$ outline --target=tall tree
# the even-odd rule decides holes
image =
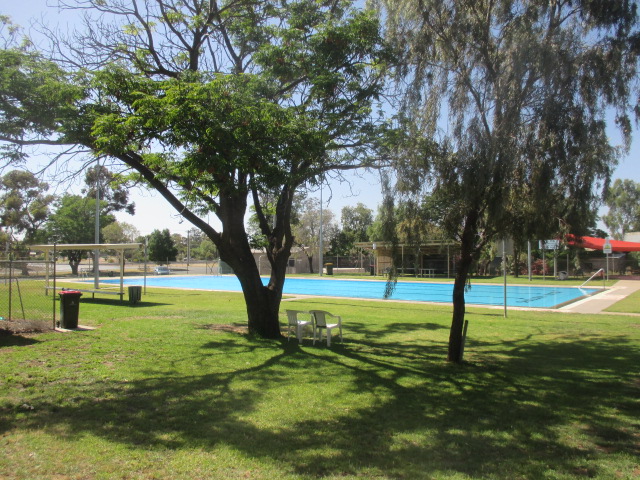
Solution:
[[[114,222],[106,226],[101,229],[103,238],[106,243],[133,243],[140,235],[140,233],[134,225],[124,222],[114,221]]]
[[[203,238],[202,240],[195,249],[192,249],[192,256],[201,260],[213,260],[219,256],[216,248],[212,241],[208,238]]]
[[[83,194],[88,197],[96,198],[96,190],[100,200],[106,202],[106,213],[124,211],[131,215],[135,215],[135,203],[129,203],[129,195],[126,180],[122,175],[115,174],[103,165],[98,164],[92,167],[88,168],[85,174],[85,183],[86,187],[82,190]]]
[[[194,0],[84,0],[63,2],[81,9],[89,16],[84,32],[74,34],[60,58],[74,60],[64,65],[37,61],[35,56],[9,52],[16,60],[2,64],[5,71],[22,72],[19,62],[52,72],[43,82],[47,85],[62,83],[83,87],[66,93],[75,101],[65,103],[60,91],[50,100],[60,114],[40,123],[31,109],[13,108],[17,102],[8,102],[13,116],[0,129],[0,138],[20,145],[25,131],[63,144],[78,144],[120,161],[138,173],[150,187],[157,189],[183,217],[205,233],[215,244],[222,260],[231,266],[240,281],[246,301],[250,331],[271,338],[280,337],[278,315],[287,264],[293,242],[290,220],[295,189],[306,182],[317,182],[324,172],[351,169],[372,164],[371,146],[378,135],[372,105],[384,85],[378,21],[373,12],[356,8],[351,0],[326,0],[314,2],[303,0],[237,0],[223,3]],[[262,283],[243,222],[250,198],[268,244],[266,252],[272,274],[267,286]],[[26,71],[22,86],[9,81],[9,87],[23,99],[40,84]],[[275,221],[268,222],[260,198],[265,191],[275,194]],[[222,226],[219,231],[201,218],[209,212],[217,216]],[[62,109],[62,105],[76,107],[71,115]]]
[[[368,236],[367,231],[373,222],[373,210],[367,207],[363,204],[359,202],[355,207],[344,206],[341,212],[341,221],[343,230],[352,234],[355,242],[364,242],[368,240]]]
[[[401,171],[397,178],[414,180],[410,186],[400,185],[400,190],[414,192],[426,185],[439,205],[443,205],[441,225],[447,233],[460,242],[461,252],[456,271],[448,359],[460,362],[465,311],[464,293],[471,264],[488,242],[510,232],[516,218],[534,220],[524,224],[530,234],[549,235],[567,227],[579,234],[593,215],[599,188],[606,184],[617,156],[606,135],[606,112],[610,108],[616,111],[616,120],[629,144],[631,127],[628,112],[637,71],[637,54],[640,46],[635,3],[624,0],[568,0],[560,1],[538,0],[432,0],[410,1],[384,0],[388,31],[398,50],[401,75],[407,80],[405,111],[414,138],[439,141],[441,148],[424,150],[413,141],[399,152]]]
[[[15,235],[24,234],[24,241],[27,243],[35,241],[38,233],[49,215],[49,209],[56,196],[47,193],[49,188],[48,184],[39,180],[30,172],[19,170],[14,170],[0,178],[0,225],[7,233],[8,239],[16,241]]]
[[[341,214],[341,229],[333,239],[331,250],[337,255],[347,255],[354,252],[354,244],[357,242],[366,242],[369,238],[367,233],[373,222],[373,210],[369,209],[363,203],[358,203],[355,207],[347,206],[343,207]]]
[[[168,229],[161,230],[154,230],[149,237],[148,242],[148,255],[150,260],[162,264],[168,263],[170,261],[175,261],[178,253],[178,249]]]
[[[319,254],[320,243],[320,229],[322,224],[323,236],[323,244],[329,245],[333,237],[337,232],[333,219],[333,212],[325,208],[321,210],[322,206],[319,199],[306,197],[294,203],[295,215],[296,222],[292,226],[295,245],[301,249],[307,258],[310,273],[314,273],[313,264],[314,256]]]
[[[640,231],[640,184],[629,179],[616,179],[612,187],[609,189],[605,198],[605,203],[609,210],[607,214],[602,217],[602,220],[615,238],[620,240],[624,238],[625,233],[632,231]]]

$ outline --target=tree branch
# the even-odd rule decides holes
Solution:
[[[200,229],[213,240],[218,247],[221,242],[221,234],[207,223],[196,215],[181,201],[172,193],[166,184],[158,179],[155,173],[145,165],[142,158],[136,153],[130,152],[128,153],[116,156],[116,157],[140,173],[144,179],[166,199],[174,208],[177,212],[195,226]]]

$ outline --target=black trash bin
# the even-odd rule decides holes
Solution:
[[[375,274],[375,267],[374,265],[370,265],[370,276],[374,276]]]
[[[129,301],[131,304],[135,304],[141,300],[142,286],[129,286],[128,289],[128,293]]]
[[[333,275],[333,263],[327,263],[325,264],[326,270],[326,274],[329,275]]]
[[[64,290],[59,292],[60,300],[60,321],[59,323],[61,328],[70,329],[78,328],[78,322],[80,298],[83,294],[79,291],[73,290]]]

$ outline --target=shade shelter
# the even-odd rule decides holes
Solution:
[[[55,289],[55,282],[52,288],[49,284],[50,273],[49,268],[50,252],[55,252],[69,250],[86,250],[90,251],[97,250],[114,250],[118,252],[119,260],[119,291],[104,289],[100,289],[99,284],[94,285],[94,289],[83,289],[80,291],[88,291],[94,293],[106,293],[119,295],[122,301],[124,294],[124,250],[138,249],[141,243],[128,243],[126,244],[69,244],[37,245],[31,246],[31,250],[41,251],[45,251],[46,265],[46,290]]]
[[[603,250],[606,239],[591,237],[581,237],[573,235],[567,235],[566,239],[569,245],[581,248],[586,248],[594,250]],[[612,252],[622,252],[626,253],[633,252],[640,252],[640,243],[616,240],[609,240],[611,246]]]
[[[416,276],[425,276],[432,277],[439,275],[449,278],[455,274],[455,257],[459,252],[459,244],[454,242],[439,240],[423,241],[420,245],[400,244],[394,245],[389,242],[356,242],[355,246],[365,250],[375,252],[375,264],[374,271],[375,275],[385,274],[393,265],[395,255],[400,263],[399,270],[401,274],[412,274]]]

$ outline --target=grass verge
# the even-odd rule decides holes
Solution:
[[[510,311],[507,320],[496,310],[470,308],[466,360],[462,366],[445,363],[451,308],[403,303],[323,299],[284,302],[281,309],[326,309],[343,316],[345,341],[327,345],[257,339],[246,334],[244,305],[241,294],[150,289],[141,303],[133,307],[115,300],[83,300],[79,323],[98,327],[93,331],[0,337],[0,478],[156,479],[160,478],[345,479],[528,479],[637,478],[640,473],[640,322],[635,317]]]
[[[606,310],[612,312],[629,313],[640,314],[640,291],[637,291],[623,299],[615,303],[614,305]]]

